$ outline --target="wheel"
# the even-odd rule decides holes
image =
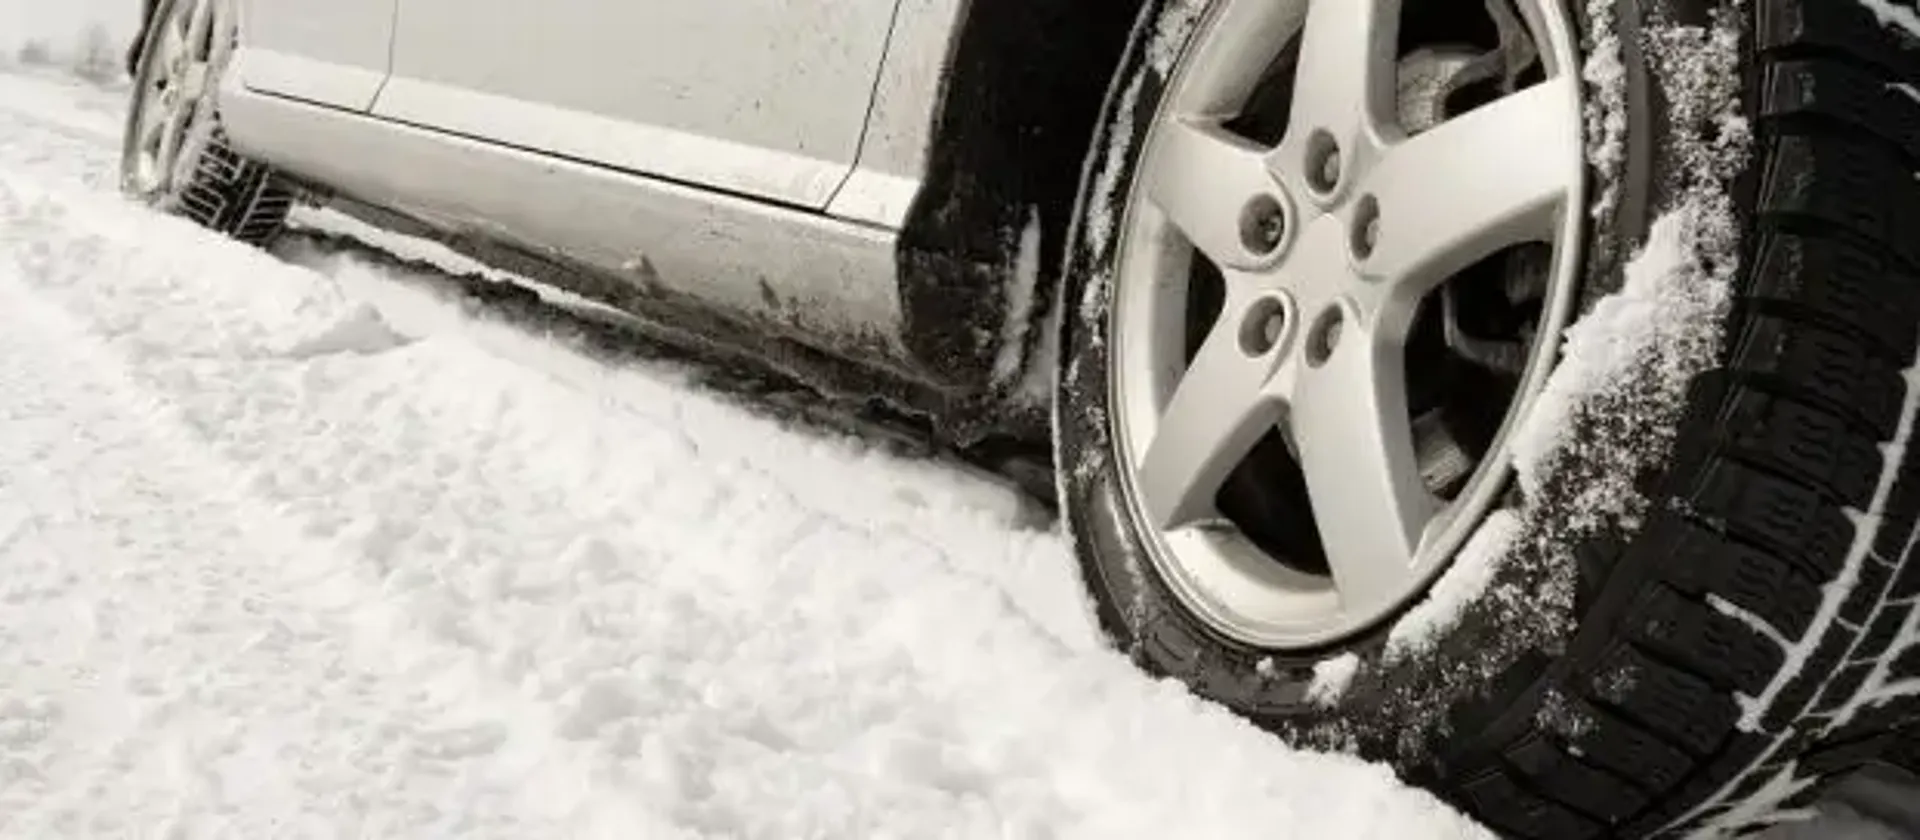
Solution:
[[[280,234],[297,195],[295,189],[267,166],[241,156],[229,146],[217,120],[217,83],[229,60],[237,31],[230,0],[161,0],[150,16],[136,59],[135,86],[123,145],[122,191],[162,211],[180,215],[214,231],[253,245],[265,246]]]
[[[1174,678],[1292,743],[1380,759],[1509,837],[1578,838],[1732,832],[1780,818],[1831,778],[1871,759],[1920,708],[1920,563],[1909,562],[1920,492],[1910,437],[1920,308],[1920,239],[1903,227],[1920,212],[1920,19],[1875,5],[1808,0],[1431,0],[1169,0],[1145,9],[1093,143],[1058,304],[1062,342],[1055,414],[1061,502],[1103,629],[1144,670]]]

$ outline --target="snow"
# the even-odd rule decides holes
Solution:
[[[1781,633],[1778,628],[1756,614],[1728,601],[1716,594],[1708,594],[1707,599],[1708,605],[1717,612],[1746,626],[1754,633],[1771,642],[1784,651],[1789,650],[1794,644]]]
[[[570,340],[565,317],[529,325],[443,299],[426,280],[363,258],[290,246],[287,263],[146,212],[107,192],[114,155],[111,120],[91,125],[91,105],[39,112],[50,96],[11,96],[46,81],[9,76],[0,86],[0,346],[0,603],[0,835],[29,837],[226,836],[1056,837],[1481,837],[1486,833],[1377,765],[1293,750],[1178,686],[1144,677],[1089,627],[1064,539],[1027,526],[1011,491],[936,463],[898,459],[869,444],[796,430],[688,385],[679,371],[612,363]]]
[[[1425,597],[1396,622],[1389,632],[1385,658],[1389,662],[1426,652],[1458,624],[1468,606],[1485,597],[1501,565],[1509,555],[1522,530],[1520,518],[1511,510],[1493,512],[1476,531]]]
[[[1839,609],[1857,584],[1884,521],[1884,507],[1890,496],[1899,468],[1912,441],[1916,414],[1920,414],[1920,349],[1916,350],[1915,363],[1902,373],[1906,389],[1900,419],[1893,439],[1883,447],[1884,468],[1867,512],[1848,511],[1857,531],[1839,578],[1824,591],[1821,608],[1814,621],[1837,621]],[[1920,680],[1894,677],[1891,666],[1920,642],[1920,610],[1910,609],[1899,630],[1882,657],[1871,670],[1867,678],[1833,716],[1826,729],[1832,733],[1850,724],[1861,711],[1906,696],[1920,694]],[[1796,669],[1804,666],[1818,642],[1811,636],[1787,648],[1788,664]],[[1901,555],[1913,563],[1912,549],[1920,536],[1920,530],[1911,532]],[[1765,694],[1751,702],[1756,706],[1768,700]]]
[[[1727,187],[1744,166],[1750,134],[1738,111],[1740,27],[1718,14],[1712,27],[1657,25],[1644,30],[1645,53],[1670,105],[1668,153],[1677,164],[1675,199],[1658,213],[1645,242],[1614,242],[1609,247],[1630,250],[1619,289],[1603,296],[1563,334],[1562,356],[1511,435],[1512,463],[1522,498],[1506,511],[1517,517],[1517,526],[1492,517],[1480,529],[1512,529],[1515,534],[1497,541],[1505,550],[1464,551],[1440,578],[1429,596],[1391,629],[1385,658],[1390,662],[1432,647],[1475,609],[1502,632],[1473,646],[1468,664],[1443,677],[1458,684],[1491,677],[1527,649],[1557,654],[1573,624],[1575,564],[1568,547],[1603,530],[1631,536],[1648,503],[1634,486],[1636,476],[1665,460],[1692,379],[1715,363],[1738,255],[1738,232]],[[1594,52],[1582,75],[1602,83],[1588,122],[1599,163],[1610,159],[1609,124],[1621,110],[1618,44]],[[1613,24],[1611,0],[1594,0],[1588,9],[1596,23]],[[1408,710],[1429,719],[1439,711],[1430,706]],[[1604,48],[1615,35],[1601,31],[1593,35]]]
[[[1911,6],[1902,4],[1896,0],[1857,0],[1873,14],[1881,25],[1904,33],[1913,39],[1920,40],[1920,13]]]
[[[1817,781],[1817,776],[1800,777],[1797,761],[1789,761],[1785,766],[1774,772],[1760,788],[1725,812],[1705,821],[1691,833],[1690,837],[1705,839],[1736,835],[1739,831],[1759,826],[1807,822],[1815,816],[1815,812],[1803,810],[1786,810],[1785,804]]]
[[[1920,350],[1913,365],[1904,372],[1906,391],[1894,437],[1882,447],[1883,463],[1868,509],[1846,511],[1856,531],[1836,578],[1823,587],[1821,601],[1807,631],[1785,648],[1785,660],[1779,673],[1756,696],[1740,698],[1740,728],[1747,732],[1761,732],[1763,720],[1788,685],[1798,676],[1840,617],[1840,612],[1859,582],[1884,520],[1884,508],[1890,498],[1913,432],[1916,415],[1920,410]],[[1877,689],[1885,689],[1889,671],[1883,662],[1835,717],[1836,728],[1848,722]]]
[[[1726,304],[1725,289],[1701,282],[1698,263],[1699,206],[1687,205],[1656,220],[1646,243],[1627,267],[1622,290],[1604,298],[1565,332],[1562,359],[1513,440],[1514,466],[1523,490],[1530,494],[1540,492],[1543,469],[1571,443],[1566,437],[1574,425],[1574,416],[1588,400],[1628,378],[1646,373],[1647,359],[1654,354],[1671,355],[1708,337],[1702,335]]]
[[[1000,388],[1013,384],[1023,373],[1023,362],[1029,361],[1028,344],[1029,325],[1033,323],[1041,264],[1041,212],[1035,207],[1028,210],[1028,219],[1019,236],[1015,247],[1016,261],[1013,274],[1006,286],[1006,312],[991,380]]]
[[[1120,109],[1113,118],[1104,160],[1114,162],[1125,160],[1138,132],[1136,108],[1148,76],[1164,81],[1169,75],[1180,49],[1199,22],[1203,4],[1190,0],[1174,0],[1151,22],[1154,34],[1148,45],[1143,66],[1128,82],[1126,92],[1118,99]],[[1088,240],[1093,253],[1105,253],[1120,221],[1113,214],[1124,206],[1120,196],[1122,167],[1110,165],[1098,172],[1089,206],[1091,214]],[[1096,288],[1105,284],[1091,284],[1083,308],[1083,318],[1099,312]],[[1143,18],[1139,25],[1146,26],[1150,22]]]
[[[1619,180],[1625,163],[1628,122],[1626,89],[1627,75],[1615,19],[1614,0],[1590,0],[1587,6],[1589,37],[1588,57],[1580,72],[1590,95],[1586,113],[1587,157],[1598,176],[1597,198],[1590,211],[1595,220],[1607,219],[1617,205]]]
[[[1323,706],[1332,706],[1342,698],[1350,687],[1362,668],[1362,660],[1357,654],[1349,652],[1317,663],[1314,667],[1314,678],[1308,687],[1307,698],[1310,702]],[[1262,660],[1267,667],[1263,674],[1270,677],[1272,669],[1271,660]]]

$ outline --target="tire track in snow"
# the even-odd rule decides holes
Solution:
[[[183,835],[282,833],[487,836],[1028,837],[1303,836],[1479,836],[1472,826],[1375,766],[1291,751],[1176,686],[1148,681],[1085,633],[1065,547],[1056,536],[1016,528],[997,490],[845,441],[798,434],[644,370],[617,369],[439,305],[439,325],[409,330],[388,299],[371,301],[329,278],[220,241],[96,191],[113,150],[79,143],[12,102],[0,113],[0,284],[11,312],[45,312],[0,343],[10,409],[0,417],[12,471],[37,477],[0,488],[26,529],[0,563],[37,569],[10,595],[31,608],[0,610],[5,650],[45,660],[31,679],[0,684],[0,798],[12,823],[60,836],[116,836],[171,819]],[[161,716],[98,675],[133,667],[187,700]],[[62,461],[43,452],[71,429],[101,441]],[[67,627],[72,614],[110,617]]]
[[[32,268],[61,255],[53,249],[28,248],[0,259],[0,300],[12,326],[0,332],[0,426],[7,442],[0,458],[0,507],[21,522],[4,552],[0,644],[0,728],[16,734],[0,741],[0,832],[22,837],[271,836],[293,830],[321,835],[336,818],[382,834],[419,835],[441,816],[485,823],[505,811],[511,788],[454,788],[433,772],[394,773],[406,765],[454,766],[462,756],[449,747],[485,734],[447,720],[460,710],[422,695],[394,691],[410,687],[385,649],[401,639],[380,629],[379,598],[349,577],[329,573],[338,556],[315,548],[252,497],[230,468],[206,452],[204,430],[126,378],[120,359],[66,313],[38,298],[9,269]],[[327,776],[388,774],[390,783],[373,790],[317,787]],[[17,220],[17,195],[0,188],[0,212]],[[505,823],[524,832],[547,827],[517,816]]]

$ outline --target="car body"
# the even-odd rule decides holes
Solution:
[[[1051,295],[1093,124],[1137,11],[1126,3],[886,0],[599,4],[573,0],[535,5],[504,0],[241,0],[239,42],[220,89],[222,124],[233,147],[344,207],[426,234],[535,277],[731,344],[833,390],[885,395],[954,438],[975,439],[994,432],[1044,438],[1046,392],[1033,360],[1042,346],[1043,302]]]

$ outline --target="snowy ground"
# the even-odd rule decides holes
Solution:
[[[1458,836],[1474,829],[1376,766],[1289,751],[1172,686],[1150,683],[1094,641],[1057,536],[1031,527],[1011,492],[936,464],[895,460],[859,443],[800,433],[684,385],[678,370],[615,369],[549,339],[481,319],[354,258],[314,255],[291,266],[134,208],[111,193],[115,98],[76,87],[10,75],[0,86],[0,464],[0,832],[18,837],[323,835],[904,837],[957,836],[1251,836],[1294,825],[1302,836]]]
[[[614,361],[574,340],[450,300],[434,277],[298,243],[269,257],[131,206],[112,192],[119,95],[41,75],[0,76],[0,522],[0,837],[1195,837],[1405,838],[1481,836],[1479,829],[1381,769],[1342,757],[1294,752],[1174,686],[1149,681],[1099,644],[1083,610],[1065,544],[1008,490],[943,463],[898,459],[875,445],[794,428],[693,385],[682,367]],[[1847,809],[1787,836],[1898,837]]]

